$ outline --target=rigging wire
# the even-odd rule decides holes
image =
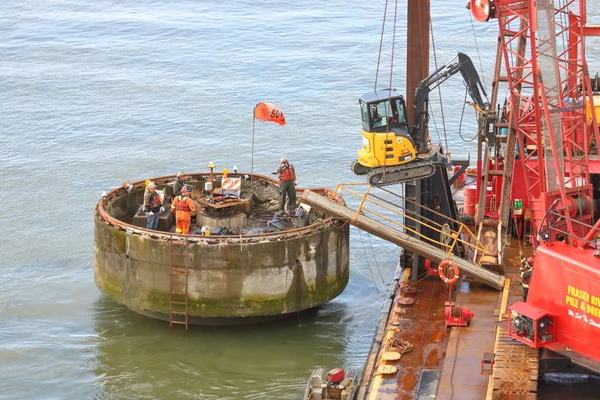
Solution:
[[[444,111],[442,97],[441,89],[440,85],[437,86],[440,104],[440,110],[442,121],[445,148],[446,150],[446,154],[449,154],[449,150],[447,136],[447,128],[446,130]],[[436,70],[438,69],[437,52],[436,54],[435,40],[431,18],[430,17],[429,22],[431,40],[434,59],[434,63]],[[441,137],[440,139],[439,131],[436,130],[438,138],[441,143]],[[427,107],[430,107],[429,101]]]
[[[481,75],[484,87],[488,86],[485,80],[485,76],[483,73],[484,70],[481,58],[481,54],[478,45],[476,32],[474,26],[473,20],[473,16],[471,12],[467,11],[470,16],[470,20],[476,49],[480,65]]]
[[[472,142],[476,139],[477,139],[481,132],[477,132],[475,136],[471,139],[465,139],[462,134],[462,124],[465,113],[466,106],[467,102],[467,96],[468,90],[465,85],[465,93],[461,115],[459,123],[459,127],[458,132],[460,137],[463,141],[468,143]]]
[[[382,52],[384,34],[385,32],[385,27],[387,15],[388,1],[389,0],[386,0],[384,10],[380,40],[379,50],[377,62],[376,73],[374,87],[374,91],[376,90],[378,81],[379,71]]]
[[[394,20],[392,37],[391,52],[390,68],[389,81],[389,86],[390,90],[392,88],[394,64],[395,48],[396,29],[398,12],[398,0],[395,1]],[[391,90],[390,92],[390,97],[391,95]]]
[[[395,3],[392,37],[391,50],[390,68],[389,81],[388,104],[392,103],[391,102],[392,91],[391,90],[393,86],[393,75],[394,65],[395,47],[396,29],[397,25],[398,7],[398,0],[396,0]],[[386,126],[386,141],[390,141],[389,137],[390,133],[389,128],[389,122]],[[387,157],[384,157],[383,170],[384,176],[387,162]],[[385,113],[385,118],[388,119],[388,111],[386,108]]]
[[[372,243],[371,236],[372,235],[368,234],[369,241],[370,243],[371,249],[377,270],[381,279],[382,284],[386,285],[385,284],[385,281],[383,277],[380,269],[378,264],[376,255],[374,251],[374,247]]]
[[[365,257],[365,262],[366,260],[367,267],[371,276],[371,280],[375,286],[378,297],[379,296],[383,295],[381,294],[379,288],[379,284],[380,283],[376,282],[369,260],[369,257],[367,253],[365,244],[362,237],[361,230],[362,229],[358,229],[360,239]],[[382,281],[383,283],[383,279],[382,277]],[[381,271],[380,274],[381,276]]]

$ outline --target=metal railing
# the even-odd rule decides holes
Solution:
[[[363,195],[348,188],[356,186],[366,186],[366,183],[341,183],[336,186],[335,193],[343,191],[361,199],[355,216],[371,214],[386,222],[411,234],[416,238],[446,251],[449,255],[454,253],[457,246],[461,245],[467,252],[471,251],[475,254],[479,254],[478,260],[473,260],[474,263],[481,266],[481,259],[486,253],[484,246],[467,226],[459,221],[451,219],[447,216],[391,191],[380,187],[375,188],[399,200],[397,202],[384,198],[371,192],[373,187],[369,186]],[[439,218],[442,222],[436,221],[421,215],[417,212],[406,209],[407,202],[422,210],[426,210]],[[421,234],[419,227],[428,229],[437,233],[436,238]],[[401,218],[395,218],[385,215],[383,211],[373,209],[370,205],[375,205],[392,214]],[[409,225],[408,221],[414,223],[414,227]],[[451,227],[456,226],[459,228],[455,230]]]
[[[549,217],[554,217],[552,221],[548,218],[548,221],[546,225],[547,229],[541,230],[540,233],[541,238],[543,241],[543,234],[545,231],[550,239],[552,236],[552,232],[563,235],[565,240],[566,241],[580,247],[587,245],[593,248],[598,249],[600,246],[600,229],[579,220],[569,217],[558,211],[549,211],[547,215]],[[569,221],[574,231],[578,229],[581,233],[579,234],[558,228],[560,227],[558,226],[567,224]],[[585,236],[592,230],[596,232],[593,240],[586,240]]]

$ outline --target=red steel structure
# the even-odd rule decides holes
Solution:
[[[593,192],[589,172],[597,173],[597,146],[600,142],[595,112],[592,88],[585,57],[585,35],[598,35],[598,28],[586,26],[586,0],[470,0],[470,6],[474,17],[481,21],[497,19],[507,80],[510,91],[509,125],[517,136],[518,155],[523,171],[522,183],[527,187],[528,206],[531,211],[534,231],[535,262],[527,301],[509,306],[509,335],[535,348],[545,347],[569,357],[575,362],[596,371],[600,371],[600,342],[594,340],[600,333],[600,258],[596,240],[600,226],[600,220],[592,228],[593,210]]]

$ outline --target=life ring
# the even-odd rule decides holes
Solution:
[[[437,273],[438,275],[438,268],[432,266],[432,261],[429,259],[425,259],[425,263],[424,263],[427,275],[430,276],[435,276]]]
[[[460,275],[458,267],[456,263],[450,260],[446,259],[439,264],[438,269],[438,273],[440,278],[444,283],[451,284],[455,283],[459,279]],[[454,275],[452,278],[448,278],[445,274],[445,268],[449,266],[452,268]]]

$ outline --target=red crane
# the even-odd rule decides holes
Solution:
[[[470,10],[478,21],[498,20],[499,40],[509,91],[509,146],[518,145],[518,159],[505,161],[515,163],[524,174],[514,177],[513,188],[520,183],[526,186],[527,202],[523,205],[531,210],[534,235],[535,260],[527,302],[518,302],[509,307],[509,335],[535,348],[544,347],[571,358],[574,362],[600,372],[600,342],[594,339],[600,334],[600,260],[597,239],[600,229],[600,219],[592,226],[594,207],[592,175],[600,172],[598,164],[598,147],[600,140],[594,105],[594,95],[585,57],[585,36],[599,34],[600,29],[586,25],[586,0],[470,0]]]

